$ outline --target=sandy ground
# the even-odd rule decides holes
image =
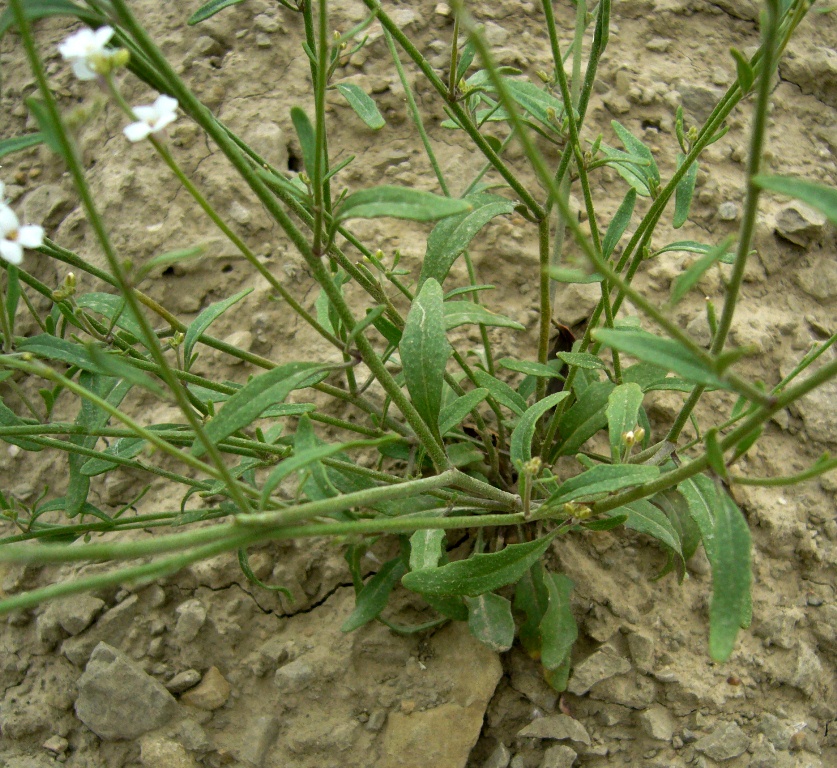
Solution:
[[[707,653],[708,564],[700,554],[689,564],[689,579],[651,581],[664,556],[642,536],[603,533],[555,542],[548,561],[575,581],[574,611],[581,628],[570,692],[559,697],[544,684],[535,663],[517,648],[499,657],[475,643],[461,625],[404,638],[375,623],[347,636],[338,629],[353,607],[351,580],[339,546],[329,542],[271,545],[251,551],[251,565],[259,578],[289,587],[293,602],[247,583],[234,556],[221,557],[141,588],[112,589],[12,616],[0,626],[0,764],[13,768],[50,766],[260,766],[264,768],[452,768],[673,767],[826,768],[837,764],[835,478],[827,476],[794,489],[738,489],[754,538],[754,620],[727,664],[713,664]],[[72,76],[53,48],[68,30],[61,19],[38,24],[50,78],[65,110],[97,105],[79,137],[93,187],[121,256],[138,260],[169,249],[207,243],[208,255],[142,286],[186,322],[205,306],[247,286],[256,290],[212,330],[278,362],[320,357],[316,334],[283,309],[164,171],[149,145],[125,142],[120,114]],[[691,120],[701,120],[735,73],[729,46],[747,51],[757,43],[756,6],[749,0],[635,0],[615,3],[612,35],[586,125],[591,136],[617,118],[651,145],[666,178],[675,162],[674,109],[682,102]],[[196,4],[138,1],[133,5],[182,75],[219,116],[278,168],[299,168],[300,150],[288,116],[291,106],[310,107],[300,19],[268,0],[250,0],[193,29],[183,23]],[[834,331],[837,284],[834,231],[808,212],[794,213],[787,201],[766,198],[732,339],[761,350],[742,369],[772,386],[812,344]],[[814,12],[787,53],[775,87],[768,156],[772,170],[837,183],[837,22]],[[370,44],[335,75],[371,92],[388,124],[379,134],[366,130],[335,93],[329,96],[332,160],[358,155],[340,181],[355,189],[382,182],[430,188],[429,168],[408,121],[404,97],[377,26],[370,28]],[[176,157],[289,289],[310,309],[318,293],[304,265],[194,127],[183,118],[169,132]],[[495,284],[489,306],[526,324],[527,334],[494,336],[500,355],[535,349],[537,243],[522,219],[498,219],[475,240],[472,250],[480,281]],[[58,242],[98,263],[102,262],[62,167],[43,147],[5,158],[2,176],[14,204]],[[738,227],[749,103],[731,116],[729,134],[706,151],[690,222],[670,238],[715,242]],[[797,472],[837,441],[837,384],[778,416],[741,468],[757,476]],[[492,0],[477,7],[500,60],[531,74],[551,66],[540,13],[535,3]],[[12,33],[1,46],[0,128],[4,137],[33,129],[21,100],[35,90]],[[452,22],[431,0],[393,5],[395,16],[437,68],[445,67]],[[4,489],[31,501],[48,485],[59,494],[64,458],[26,457],[4,448],[0,453]],[[481,165],[441,123],[445,115],[421,83],[417,96],[446,174],[461,179]],[[365,242],[390,254],[398,248],[415,271],[428,229],[385,220],[356,227]],[[637,282],[661,302],[690,258],[678,252],[648,263]],[[713,271],[677,310],[677,320],[700,338],[706,335],[702,296],[722,297],[721,276]],[[2,588],[7,594],[71,575],[71,570],[2,567]],[[146,480],[120,471],[93,488],[97,504],[118,505],[140,490]],[[574,289],[559,294],[555,316],[571,325],[591,310],[591,295]],[[242,381],[252,370],[204,349],[199,369]],[[600,173],[594,189],[608,215],[626,189],[614,173]],[[345,31],[364,17],[360,2],[333,1],[335,27]],[[27,264],[46,284],[60,286],[66,268],[29,254]],[[676,411],[680,396],[668,392],[654,401],[650,416],[660,425]],[[169,508],[179,501],[155,480],[142,509]],[[410,621],[421,608],[406,592],[397,592],[392,615]],[[171,421],[173,408],[140,399],[135,406],[153,420]],[[131,103],[149,103],[155,95],[128,76],[124,90]],[[567,3],[556,9],[569,41],[572,14]],[[86,277],[80,290],[103,290]]]

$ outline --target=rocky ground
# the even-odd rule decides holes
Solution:
[[[687,582],[649,581],[664,559],[643,537],[605,532],[555,543],[549,558],[576,583],[574,610],[581,629],[569,691],[560,698],[544,684],[535,663],[517,648],[499,657],[478,644],[459,625],[404,638],[375,623],[346,636],[338,629],[353,607],[353,589],[340,547],[330,542],[281,543],[252,550],[250,562],[258,578],[290,588],[293,601],[249,584],[233,556],[222,556],[148,585],[102,591],[11,616],[0,627],[0,764],[8,768],[153,766],[157,768],[236,765],[264,768],[508,768],[728,766],[732,768],[826,768],[837,764],[836,479],[831,475],[793,489],[736,489],[754,534],[754,620],[727,664],[713,664],[707,655],[708,564],[701,554],[690,561]],[[206,305],[249,285],[256,290],[213,330],[274,360],[302,359],[319,345],[312,332],[268,299],[269,291],[201,218],[192,202],[163,173],[149,146],[124,142],[120,114],[73,78],[53,47],[68,31],[61,19],[38,23],[52,81],[65,110],[95,105],[79,137],[94,189],[121,254],[134,260],[177,247],[208,243],[207,256],[143,285],[185,321]],[[617,117],[652,146],[665,177],[674,165],[673,113],[681,102],[692,120],[701,121],[735,73],[729,46],[748,51],[757,43],[757,5],[749,0],[632,0],[614,3],[612,36],[588,119],[592,131]],[[269,0],[250,0],[193,29],[182,23],[197,4],[138,1],[132,4],[177,68],[211,108],[277,167],[298,167],[300,153],[288,115],[292,105],[310,106],[299,19]],[[812,343],[834,332],[837,279],[834,231],[805,207],[768,198],[759,225],[732,341],[757,344],[761,354],[745,364],[749,373],[774,385]],[[813,12],[783,60],[774,92],[769,155],[772,170],[837,183],[837,21]],[[371,27],[369,45],[337,73],[373,95],[388,124],[378,135],[366,130],[336,97],[329,96],[332,157],[359,156],[341,180],[355,188],[383,182],[424,186],[429,170],[408,122],[404,97],[377,26]],[[192,126],[182,119],[169,133],[178,158],[306,307],[317,294],[303,264]],[[496,338],[501,351],[535,346],[537,244],[517,220],[497,220],[473,245],[480,281],[495,284],[491,306],[528,325],[528,335]],[[86,223],[60,167],[44,148],[4,158],[6,190],[27,221],[44,223],[52,239],[99,262]],[[754,475],[792,474],[837,442],[837,385],[831,385],[776,419],[741,468]],[[748,107],[731,117],[729,134],[706,152],[690,223],[673,238],[715,241],[736,229],[741,207]],[[537,3],[493,0],[475,6],[501,61],[532,74],[551,65]],[[35,90],[12,33],[1,44],[0,136],[32,129],[21,100]],[[445,68],[452,23],[444,5],[425,0],[388,6],[439,69]],[[0,454],[3,485],[24,500],[61,481],[63,459],[31,458],[4,449]],[[437,126],[445,115],[420,83],[417,95],[446,172],[454,179],[480,166],[452,135]],[[412,268],[423,253],[426,230],[389,221],[357,227],[365,241],[390,253],[398,247]],[[2,590],[8,594],[99,567],[50,569],[2,567]],[[680,252],[649,263],[638,283],[664,302],[672,280],[688,263]],[[702,296],[721,296],[720,276],[712,273],[676,317],[698,337],[706,337]],[[94,489],[100,504],[119,504],[141,488],[144,480],[119,471]],[[574,289],[560,293],[556,315],[569,325],[587,316],[591,294]],[[360,2],[334,0],[334,25],[345,31],[364,17]],[[605,211],[615,209],[625,189],[612,173],[595,178]],[[206,352],[199,363],[222,377],[244,379],[249,370]],[[46,284],[60,286],[66,268],[27,255],[27,264]],[[148,511],[177,503],[163,484],[154,483],[142,503]],[[655,424],[669,419],[680,401],[668,392],[653,403]],[[420,609],[405,592],[396,594],[395,616],[415,619]],[[167,422],[168,405],[139,401],[149,418]],[[128,77],[125,93],[134,104],[154,97]],[[570,39],[571,10],[562,6],[557,11]]]

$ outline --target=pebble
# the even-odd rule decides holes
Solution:
[[[653,671],[655,663],[654,640],[648,635],[641,632],[631,632],[627,637],[627,642],[632,661],[639,671],[647,674]]]
[[[722,724],[711,733],[697,740],[694,744],[695,750],[717,761],[729,760],[744,753],[750,745],[750,739],[735,722],[728,722]]]
[[[56,229],[73,208],[73,198],[61,186],[50,184],[44,184],[37,187],[24,198],[22,206],[23,223],[38,224],[48,230]]]
[[[446,18],[451,16],[452,11],[450,6],[446,3],[438,3],[433,10],[435,14]]]
[[[578,755],[574,750],[567,746],[563,745],[556,745],[547,749],[539,768],[572,768]]]
[[[218,669],[213,666],[205,674],[200,684],[183,694],[180,698],[180,702],[200,709],[209,711],[221,708],[228,701],[231,691],[231,686]]]
[[[42,748],[49,752],[58,755],[63,754],[69,748],[69,743],[67,739],[57,735],[53,735],[42,744]]]
[[[501,742],[500,742],[483,764],[483,768],[508,768],[511,757],[511,751]]]
[[[683,109],[693,117],[699,124],[703,124],[709,116],[723,95],[722,89],[708,87],[703,85],[685,83],[677,87],[682,103]]]
[[[671,742],[674,734],[674,721],[671,715],[664,706],[655,705],[640,713],[639,718],[640,725],[645,733],[651,738],[660,741]]]
[[[274,715],[262,715],[249,720],[240,735],[240,741],[238,745],[231,746],[231,751],[240,764],[258,767],[262,766],[279,731],[279,721]]]
[[[187,669],[177,674],[168,681],[165,686],[171,693],[176,694],[182,693],[198,684],[201,679],[201,673],[194,669]]]
[[[567,715],[560,714],[539,718],[530,723],[517,733],[517,737],[524,737],[544,739],[570,740],[590,746],[591,742],[589,734],[581,722]]]
[[[837,297],[837,266],[831,257],[818,259],[811,267],[799,271],[796,278],[798,284],[808,295],[821,302],[827,302]]]
[[[739,218],[741,211],[740,206],[738,203],[730,201],[724,201],[718,208],[718,218],[723,221],[735,221]]]
[[[106,740],[133,739],[149,731],[169,723],[177,713],[176,701],[163,685],[149,675],[138,665],[120,651],[101,641],[94,649],[86,668],[77,683],[79,694],[75,704],[75,711],[78,718],[99,737]]]
[[[288,693],[296,693],[306,689],[316,677],[315,672],[311,664],[302,659],[298,659],[278,668],[274,676],[274,684],[282,691]]]
[[[198,599],[191,599],[186,601],[177,607],[176,611],[178,618],[174,631],[175,635],[179,641],[188,643],[196,638],[206,619],[207,615],[207,611],[205,607]]]
[[[804,641],[799,641],[796,665],[792,675],[788,681],[790,685],[799,689],[809,697],[813,696],[824,676],[823,666],[814,648]]]
[[[574,670],[567,689],[575,695],[581,695],[585,693],[598,683],[609,678],[629,672],[631,668],[630,662],[617,654],[613,648],[606,646],[591,655],[577,666]]]
[[[175,741],[157,736],[143,738],[140,743],[140,758],[142,765],[152,768],[197,768],[197,763],[182,745]]]
[[[802,247],[807,247],[813,242],[821,238],[827,221],[826,217],[818,211],[798,201],[794,201],[780,210],[777,214],[775,220],[775,230],[782,238]]]

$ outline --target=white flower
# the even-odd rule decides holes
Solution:
[[[23,248],[36,248],[42,246],[44,233],[43,227],[32,225],[20,226],[18,218],[9,206],[0,203],[0,256],[9,263],[17,265],[22,262]]]
[[[106,45],[114,34],[114,29],[108,26],[103,26],[94,31],[90,28],[83,29],[68,37],[59,47],[59,52],[64,59],[71,62],[74,73],[81,80],[93,80],[101,74],[107,74],[112,68],[114,55],[118,53],[118,49],[106,49]]]
[[[160,131],[176,119],[176,111],[178,107],[177,100],[162,93],[155,101],[153,105],[147,106],[139,106],[132,109],[139,121],[130,124],[123,129],[124,134],[130,141],[135,142],[139,141],[153,133]]]

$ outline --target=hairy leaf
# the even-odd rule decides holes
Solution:
[[[381,567],[380,571],[367,582],[356,597],[356,607],[340,628],[342,632],[350,632],[377,618],[386,606],[390,593],[406,570],[402,559],[398,557],[389,561]]]
[[[627,464],[612,465],[608,464],[599,464],[568,480],[561,484],[558,491],[549,500],[550,505],[591,498],[603,493],[609,493],[654,480],[659,476],[659,468],[654,466]]]
[[[235,304],[254,290],[250,287],[222,301],[214,303],[202,310],[188,328],[186,332],[183,344],[183,350],[184,360],[188,366],[193,349],[199,338],[215,320]]]
[[[471,634],[490,649],[499,653],[510,649],[514,640],[515,626],[512,614],[510,601],[492,592],[488,592],[477,596],[464,598],[468,611],[468,624]]]
[[[463,419],[478,405],[488,396],[489,392],[487,388],[478,388],[458,398],[441,409],[439,416],[439,426],[440,434],[443,436],[460,424]]]
[[[625,446],[622,435],[636,428],[639,410],[643,399],[643,391],[637,383],[627,383],[618,386],[609,394],[606,412],[612,460],[616,463],[620,462]]]
[[[338,83],[336,88],[346,100],[350,106],[366,125],[373,130],[378,130],[386,124],[373,99],[361,88],[357,85],[349,83]]]
[[[389,186],[379,186],[355,192],[346,197],[336,212],[335,219],[339,221],[357,218],[376,218],[387,217],[419,221],[433,221],[471,210],[471,205],[468,201],[455,199],[405,187]]]
[[[511,436],[510,445],[510,455],[513,465],[520,467],[524,463],[532,459],[532,441],[534,437],[536,426],[540,418],[547,412],[569,396],[570,392],[559,392],[548,396],[528,408],[521,417]]]

